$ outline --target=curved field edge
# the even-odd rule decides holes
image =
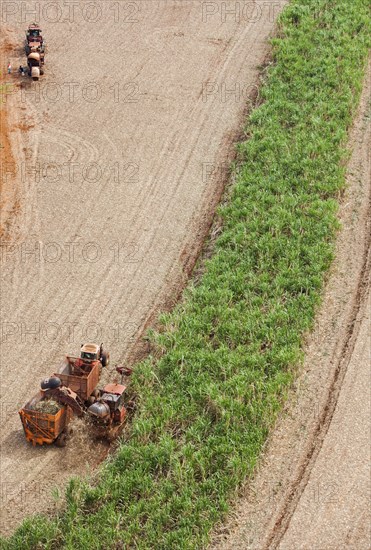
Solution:
[[[263,103],[248,117],[245,142],[239,144],[239,164],[225,204],[218,210],[224,225],[199,284],[190,284],[181,302],[171,314],[162,315],[160,331],[151,334],[152,355],[136,366],[131,386],[139,408],[116,453],[103,464],[95,480],[73,479],[68,486],[64,511],[55,517],[37,516],[26,520],[10,539],[1,539],[1,548],[95,549],[122,548],[200,548],[207,545],[210,530],[222,520],[242,481],[252,474],[268,434],[282,406],[288,388],[301,361],[303,336],[312,326],[326,274],[332,260],[334,239],[338,228],[337,210],[345,180],[347,134],[358,104],[369,45],[368,1],[360,0],[293,0],[279,19],[277,36],[273,41],[273,62],[261,91]]]

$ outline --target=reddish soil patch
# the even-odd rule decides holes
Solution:
[[[3,238],[7,235],[9,218],[17,209],[17,199],[15,190],[16,168],[16,163],[10,136],[11,127],[9,121],[9,106],[8,95],[13,88],[10,74],[7,79],[1,73],[0,80],[0,208],[1,212],[0,223],[0,238]],[[0,46],[0,66],[5,67],[6,63],[5,61],[7,52],[12,50],[12,46],[6,42]]]

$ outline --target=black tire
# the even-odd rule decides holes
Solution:
[[[103,367],[106,367],[109,363],[109,353],[103,351],[101,355],[101,362]]]
[[[131,400],[127,403],[126,408],[128,412],[132,412],[135,411],[136,405],[135,401],[133,400]]]
[[[45,390],[48,389],[55,389],[60,387],[61,385],[61,380],[57,377],[52,377],[44,379],[41,383],[41,389]]]
[[[67,444],[67,434],[64,432],[62,432],[55,441],[56,446],[60,448],[62,448],[66,446]]]

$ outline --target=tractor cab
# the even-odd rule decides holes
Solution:
[[[100,358],[101,353],[101,349],[99,345],[93,344],[88,343],[83,345],[82,346],[80,355],[81,359],[85,359],[90,361],[99,360]]]
[[[99,345],[92,343],[86,343],[81,345],[80,358],[84,361],[89,362],[96,361],[100,361],[103,367],[107,366],[109,362],[109,353],[103,350],[103,344]]]
[[[35,23],[29,25],[28,29],[26,31],[26,37],[28,42],[43,42],[42,33],[41,35],[42,31],[41,28]]]
[[[99,361],[102,363],[102,367],[106,367],[109,362],[109,352],[103,349],[103,343],[99,346],[96,344],[86,343],[88,344],[81,344],[80,357],[83,361],[88,362],[95,361]]]
[[[32,52],[39,52],[42,56],[42,62],[45,51],[45,44],[42,35],[42,31],[40,27],[36,24],[31,24],[26,31],[25,50],[27,56]]]

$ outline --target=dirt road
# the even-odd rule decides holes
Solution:
[[[245,487],[244,492],[229,521],[215,535],[212,549],[301,550],[368,550],[371,544],[369,500],[371,495],[370,476],[370,362],[370,268],[371,130],[371,70],[369,65],[358,117],[352,130],[350,142],[352,153],[347,176],[349,186],[342,200],[339,216],[343,226],[337,242],[336,258],[326,289],[314,332],[308,338],[305,363],[287,407],[271,437],[255,479]]]
[[[65,352],[76,353],[84,340],[103,341],[111,351],[112,367],[107,377],[112,376],[114,363],[126,361],[132,354],[135,340],[160,308],[167,308],[188,276],[223,188],[226,164],[250,94],[254,94],[258,70],[268,51],[267,40],[283,2],[248,4],[242,8],[241,3],[164,0],[132,2],[89,2],[60,3],[36,3],[41,13],[34,14],[35,2],[13,2],[4,25],[14,43],[22,44],[26,23],[37,19],[47,40],[46,73],[39,84],[25,80],[20,90],[10,98],[10,107],[18,118],[35,127],[27,131],[26,143],[19,129],[11,137],[20,146],[15,158],[21,159],[22,142],[26,161],[18,161],[18,180],[21,212],[12,228],[15,241],[2,243],[1,315],[2,323],[1,364],[1,532],[10,531],[26,513],[43,510],[48,505],[51,486],[95,466],[107,452],[104,446],[92,446],[80,440],[78,429],[68,449],[32,448],[24,441],[17,410],[38,389],[40,380],[54,371]],[[10,58],[14,67],[25,61],[19,48]],[[68,4],[76,5],[70,13]]]

